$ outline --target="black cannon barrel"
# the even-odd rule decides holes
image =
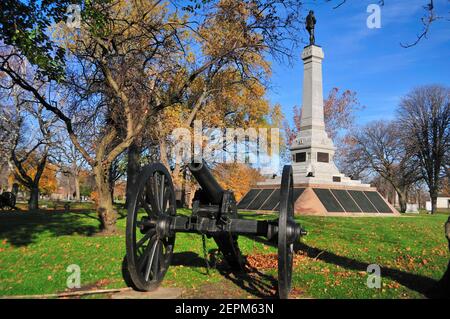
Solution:
[[[188,165],[191,172],[196,179],[199,184],[204,191],[206,196],[210,199],[211,204],[218,205],[221,203],[224,192],[223,188],[220,185],[214,177],[208,167],[205,161],[203,159],[202,163],[196,163],[194,162]]]

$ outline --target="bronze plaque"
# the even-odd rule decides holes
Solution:
[[[317,155],[317,161],[319,162],[328,163],[329,161],[329,154],[327,153],[318,152]]]
[[[341,182],[341,177],[337,176],[333,176],[333,182]]]
[[[296,154],[296,160],[294,160],[298,163],[299,162],[306,162],[306,153],[304,152],[300,153],[296,153],[295,156]]]

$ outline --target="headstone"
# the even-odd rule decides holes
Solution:
[[[419,213],[418,205],[416,204],[407,204],[406,213]]]

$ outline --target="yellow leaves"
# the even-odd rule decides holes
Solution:
[[[58,170],[58,167],[52,164],[47,162],[41,176],[39,183],[39,188],[41,192],[45,194],[49,194],[57,190],[57,179],[56,174]],[[37,171],[37,166],[40,159],[35,156],[37,155],[31,154],[28,159],[23,165],[23,167],[27,175],[33,179],[35,178]],[[12,185],[15,181],[15,176],[12,172],[8,177],[8,182]],[[21,175],[16,167],[16,175]]]
[[[258,171],[245,164],[235,163],[231,164],[219,164],[215,167],[214,172],[215,175],[223,188],[233,190],[237,201],[239,201],[250,189],[253,186],[259,181],[263,180],[263,178]]]
[[[266,74],[270,74],[270,65],[264,58],[266,48],[263,43],[261,34],[249,27],[249,23],[252,4],[240,1],[230,0],[226,0],[219,3],[216,12],[208,17],[205,24],[199,31],[200,35],[199,40],[204,55],[216,58],[226,56],[231,52],[242,62],[242,67],[244,72],[248,72],[251,68],[262,69]]]

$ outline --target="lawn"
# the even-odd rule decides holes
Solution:
[[[445,272],[449,258],[448,246],[443,233],[443,226],[449,215],[444,214],[430,215],[421,214],[395,218],[391,217],[346,218],[330,217],[299,217],[298,221],[308,230],[308,234],[296,247],[297,251],[293,276],[293,297],[300,298],[424,298]],[[126,287],[122,273],[122,264],[125,253],[125,218],[123,213],[117,224],[122,235],[103,236],[97,235],[98,221],[94,212],[81,209],[76,212],[50,211],[37,213],[19,212],[0,212],[0,295],[24,295],[56,293],[66,291],[67,267],[72,264],[80,265],[82,289]],[[276,274],[276,249],[259,238],[255,240],[241,236],[239,242],[242,251],[248,258],[251,268],[247,274],[230,274],[217,253],[212,239],[207,239],[207,248],[211,256],[216,257],[216,266],[207,274],[203,257],[201,236],[193,234],[177,234],[173,262],[163,282],[164,286],[182,288],[184,298],[252,298],[271,297],[275,294]],[[381,265],[382,288],[378,289],[367,288],[367,267],[370,263]],[[243,213],[244,218],[268,218],[265,216]]]

